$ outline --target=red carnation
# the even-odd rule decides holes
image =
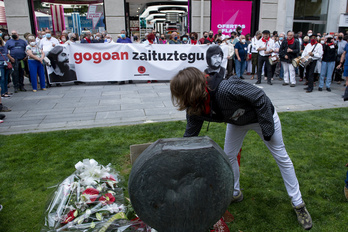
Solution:
[[[99,200],[101,202],[104,204],[111,204],[115,201],[115,197],[110,193],[106,193],[105,196],[100,197]]]
[[[115,181],[117,180],[112,176],[111,175],[102,179],[106,180]]]
[[[76,210],[71,210],[73,211],[70,211],[67,215],[66,219],[61,223],[63,224],[67,224],[69,222],[73,221],[75,218],[74,214]]]
[[[90,199],[91,202],[93,202],[97,199],[99,195],[99,191],[97,189],[91,188],[87,188],[82,194],[90,195],[89,199]]]

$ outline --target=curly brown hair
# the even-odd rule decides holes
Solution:
[[[205,103],[208,97],[206,79],[205,75],[201,71],[196,68],[192,67],[188,67],[178,72],[173,78],[170,82],[171,97],[173,105],[177,107],[179,111],[187,110],[188,115],[204,115]]]

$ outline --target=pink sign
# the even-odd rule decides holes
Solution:
[[[219,0],[211,0],[211,29],[216,34],[220,28],[223,34],[229,34],[233,31],[235,31],[238,26],[242,26],[242,34],[245,35],[250,33],[251,27],[251,19],[252,5],[252,1],[241,1]]]

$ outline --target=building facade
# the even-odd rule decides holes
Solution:
[[[305,32],[310,29],[316,32],[324,33],[336,32],[340,29],[345,31],[344,15],[347,11],[347,0],[252,0],[234,0],[234,2],[251,2],[252,8],[250,15],[251,21],[251,28],[250,33],[254,34],[256,30],[262,30],[267,29],[271,31],[285,32],[289,30],[300,31]],[[16,30],[22,35],[26,32],[35,32],[35,23],[36,19],[32,12],[34,7],[33,0],[4,0],[8,31]],[[127,14],[126,6],[131,0],[100,0],[103,4],[104,11],[103,14],[105,26],[109,34],[116,38],[122,29],[129,27],[127,24]],[[208,31],[211,29],[212,15],[212,6],[224,0],[188,0],[189,12],[189,30],[196,32],[201,35],[203,31]],[[221,8],[221,13],[225,10]]]

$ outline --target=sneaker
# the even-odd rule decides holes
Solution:
[[[241,191],[239,189],[239,192],[237,196],[233,196],[231,202],[232,203],[241,202],[243,199],[243,195]]]
[[[267,84],[272,85],[273,85],[271,81],[268,81]]]
[[[285,86],[290,84],[289,83],[284,83],[281,85]]]
[[[47,89],[46,88],[42,88],[41,90],[46,91]]]
[[[297,85],[293,84],[290,84],[290,87],[295,87]]]
[[[1,104],[0,107],[0,112],[9,112],[12,110],[7,107]]]
[[[38,91],[34,89],[33,92],[37,92]]]
[[[254,84],[261,84],[261,81],[258,81]]]
[[[245,79],[242,75],[240,78],[241,79]]]
[[[4,114],[0,114],[0,120],[4,119],[6,116]]]
[[[298,221],[301,226],[306,230],[308,230],[312,228],[312,220],[310,215],[308,211],[305,206],[305,203],[303,203],[297,206],[293,206],[294,209],[297,216]]]
[[[331,89],[329,88],[325,89],[329,92],[331,92]]]
[[[348,200],[348,188],[346,187],[344,187],[344,193],[347,200]]]
[[[318,91],[322,91],[322,87],[321,89],[319,86]]]
[[[22,88],[21,86],[20,91],[24,92],[28,91],[23,87]]]

